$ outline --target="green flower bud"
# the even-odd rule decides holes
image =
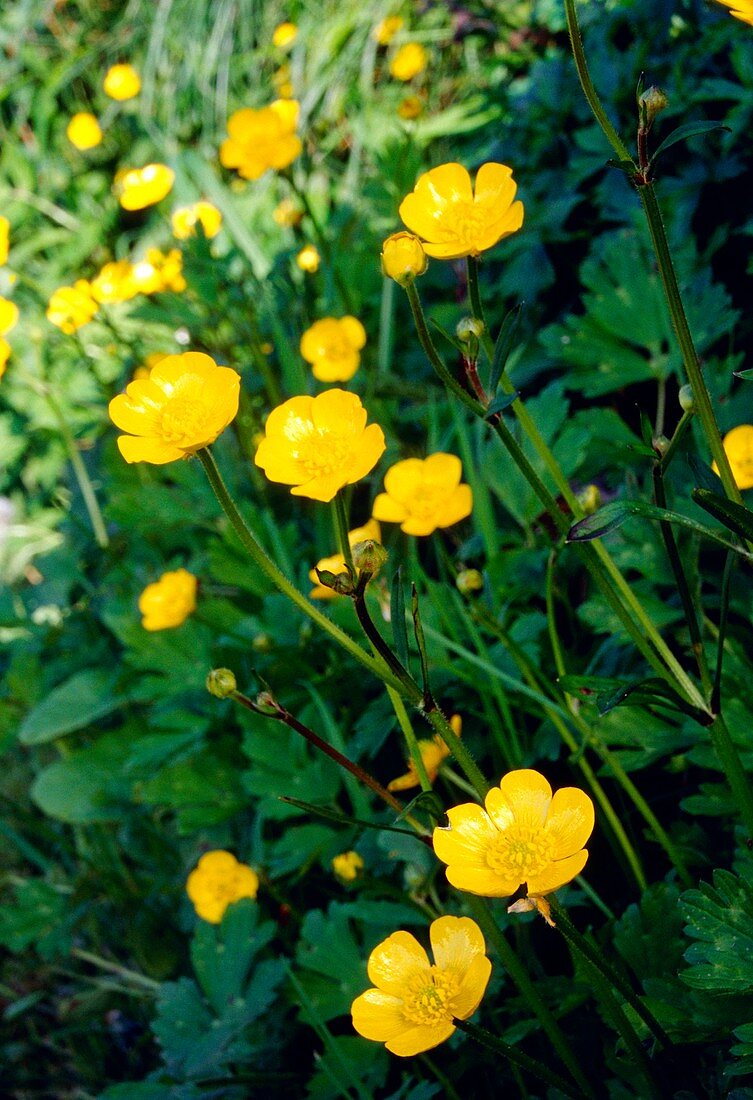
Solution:
[[[480,571],[476,569],[465,569],[458,573],[455,581],[458,591],[465,596],[477,591],[481,591],[484,586],[484,582],[483,577]]]
[[[232,671],[226,668],[220,668],[210,671],[206,679],[206,687],[210,694],[218,698],[223,699],[232,695],[237,689],[236,677]]]
[[[482,321],[474,317],[468,317],[462,318],[456,327],[456,335],[461,342],[467,343],[474,339],[478,340],[482,337],[485,331],[485,326]]]
[[[680,406],[684,412],[695,412],[695,401],[692,388],[690,384],[684,384],[679,391],[678,397]]]
[[[655,86],[652,86],[647,89],[639,96],[638,101],[639,109],[642,123],[646,129],[650,128],[658,114],[669,106],[669,100],[665,93],[659,88]]]
[[[375,576],[386,562],[389,555],[382,545],[373,539],[369,539],[355,544],[352,548],[353,563],[359,573],[363,571]]]

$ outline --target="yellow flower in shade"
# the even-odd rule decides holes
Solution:
[[[411,80],[426,68],[428,57],[427,53],[423,46],[415,42],[409,42],[400,47],[392,58],[389,67],[390,73],[395,79],[406,82]]]
[[[72,286],[63,286],[54,291],[49,300],[46,316],[49,321],[67,334],[71,334],[91,321],[97,312],[98,304],[92,293],[91,284],[85,280],[79,280]]]
[[[100,144],[103,137],[102,131],[96,117],[88,112],[80,112],[71,117],[66,129],[66,135],[69,141],[80,151],[85,151]]]
[[[0,336],[4,336],[16,326],[19,318],[19,309],[15,303],[7,299],[0,297]]]
[[[273,212],[273,219],[278,226],[285,228],[289,228],[297,226],[301,222],[303,213],[291,199],[283,199],[275,208]]]
[[[114,189],[119,198],[120,205],[127,211],[137,211],[159,202],[167,196],[172,189],[175,177],[174,171],[166,165],[159,163],[151,163],[139,169],[127,169],[117,172],[114,183]]]
[[[133,265],[126,259],[105,264],[97,275],[91,282],[91,292],[96,301],[103,304],[123,302],[129,300],[135,296],[138,290],[134,277]]]
[[[4,375],[11,352],[10,344],[4,338],[0,337],[0,379]]]
[[[484,808],[474,803],[463,804],[448,810],[449,827],[435,829],[433,835],[434,850],[439,859],[447,864],[446,877],[453,886],[477,895],[496,897],[510,896],[525,884],[527,895],[538,896],[549,894],[569,882],[583,870],[589,854],[584,847],[594,827],[594,807],[589,795],[577,788],[562,788],[553,794],[549,783],[538,771],[521,769],[509,773],[487,793]]]
[[[475,195],[468,171],[460,164],[448,163],[431,170],[420,177],[413,191],[400,203],[399,214],[405,225],[423,240],[425,253],[434,258],[455,259],[480,253],[491,248],[503,238],[519,229],[523,223],[524,209],[520,201],[513,201],[517,189],[510,167],[491,162],[479,167],[475,183]]]
[[[8,220],[5,216],[0,216],[0,266],[4,265],[7,261],[9,253],[9,241],[10,225]]]
[[[243,898],[255,899],[258,893],[259,877],[251,867],[241,863],[229,851],[215,850],[206,853],[200,858],[195,869],[189,874],[186,884],[186,891],[199,917],[210,923],[219,925],[229,905]]]
[[[252,180],[258,179],[269,169],[282,169],[289,166],[302,152],[302,143],[296,132],[299,113],[299,103],[292,99],[282,99],[258,110],[244,108],[235,112],[228,121],[229,138],[223,142],[220,148],[220,163],[227,168],[236,169],[241,177]]]
[[[732,429],[723,437],[723,444],[736,485],[741,490],[753,489],[753,425],[743,424]],[[718,476],[719,470],[715,460],[712,464],[712,469]]]
[[[273,32],[272,39],[273,45],[279,48],[284,49],[288,48],[293,43],[297,36],[298,32],[297,26],[291,22],[283,22],[276,26]]]
[[[332,598],[337,595],[334,590],[323,585],[319,581],[316,570],[327,571],[336,574],[343,574],[347,572],[344,558],[340,553],[317,561],[316,568],[309,571],[309,578],[315,586],[310,593],[310,598],[325,599]],[[359,543],[369,540],[380,542],[381,538],[381,528],[377,521],[370,519],[364,526],[355,528],[349,531],[348,538],[351,549]]]
[[[730,14],[742,21],[747,23],[753,26],[753,0],[718,0],[718,2],[731,9]]]
[[[120,101],[124,101],[133,98],[139,94],[141,87],[141,81],[138,73],[131,64],[124,63],[112,66],[106,74],[103,83],[103,89],[110,98]]]
[[[384,479],[385,491],[376,497],[373,508],[373,517],[379,520],[399,523],[406,534],[421,536],[430,535],[437,529],[451,526],[470,515],[473,502],[471,487],[461,483],[462,469],[460,460],[454,455],[438,452],[423,460],[416,458],[407,459],[394,464],[387,472]]]
[[[318,251],[312,244],[308,244],[296,255],[296,262],[299,268],[307,273],[313,274],[318,271],[320,264],[320,256]]]
[[[362,872],[364,868],[364,862],[361,856],[353,850],[341,853],[334,857],[332,861],[332,868],[335,875],[342,880],[348,882],[354,881]]]
[[[430,739],[419,739],[418,746],[428,779],[431,783],[435,781],[442,763],[450,754],[450,750],[439,734]],[[411,789],[420,785],[420,780],[413,759],[406,760],[408,769],[407,773],[391,781],[388,785],[388,791],[399,791]],[[458,715],[453,715],[450,719],[450,726],[459,738],[462,731],[462,718]]]
[[[360,361],[360,349],[366,344],[366,332],[360,321],[353,316],[346,316],[340,319],[326,318],[314,323],[303,335],[300,342],[300,349],[302,357],[311,364],[314,377],[323,382],[337,382],[350,380],[357,371]]]
[[[324,502],[332,500],[339,489],[359,480],[371,471],[385,450],[384,434],[377,424],[366,425],[367,413],[357,395],[335,388],[314,397],[301,396],[290,399],[270,412],[265,425],[265,435],[256,452],[255,464],[263,469],[269,480],[293,486],[290,493]]]
[[[400,118],[406,120],[413,120],[419,117],[423,113],[424,107],[422,99],[416,95],[408,95],[398,104],[397,113]]]
[[[238,410],[240,376],[230,368],[218,366],[210,356],[197,352],[187,352],[176,355],[167,355],[153,367],[147,379],[133,381],[127,386],[125,394],[118,395],[109,403],[109,414],[115,426],[131,434],[118,437],[118,446],[124,459],[130,463],[143,461],[160,465],[185,457],[212,443],[234,418]]]
[[[394,15],[383,18],[375,27],[372,32],[372,37],[380,46],[388,45],[394,37],[404,26],[404,19],[400,16]]]
[[[197,577],[182,568],[175,571],[166,572],[155,582],[147,586],[139,597],[138,606],[142,616],[142,626],[149,631],[157,631],[180,626],[196,607]]]
[[[136,291],[147,295],[165,291],[180,292],[186,289],[186,282],[183,273],[183,259],[181,253],[177,248],[163,254],[159,249],[150,248],[143,259],[134,264],[132,276]]]
[[[474,921],[465,917],[443,916],[431,923],[429,934],[435,963],[431,964],[425,951],[412,934],[401,930],[392,934],[372,951],[368,964],[368,977],[375,985],[356,998],[351,1007],[354,1028],[362,1037],[385,1043],[387,1050],[399,1056],[411,1056],[430,1050],[449,1038],[456,1029],[454,1020],[467,1020],[477,1009],[484,995],[491,973],[491,963],[485,954],[486,946],[482,932]]]
[[[173,234],[178,239],[182,240],[196,235],[196,226],[200,225],[206,239],[212,239],[219,233],[222,223],[222,215],[218,208],[205,200],[201,200],[190,206],[179,208],[173,212],[171,221]]]
[[[381,262],[383,274],[393,279],[401,286],[405,287],[426,271],[428,262],[426,254],[420,241],[413,234],[405,232],[398,232],[387,238],[383,243],[381,257]]]

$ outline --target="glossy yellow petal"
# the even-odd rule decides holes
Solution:
[[[445,259],[450,260],[462,258],[472,253],[464,239],[455,239],[445,243],[424,242],[424,249],[428,257],[436,259]]]
[[[355,375],[360,363],[360,359],[357,349],[349,349],[336,358],[322,357],[313,361],[312,368],[312,373],[317,380],[327,383],[348,381]]]
[[[350,530],[348,536],[349,542],[352,547],[360,542],[368,540],[381,541],[381,528],[376,519],[372,517],[362,526]]]
[[[385,436],[380,426],[372,424],[365,428],[351,457],[348,467],[348,478],[345,484],[352,484],[368,474],[377,463],[386,449]]]
[[[13,302],[4,298],[0,298],[0,336],[4,336],[10,332],[17,324],[19,317],[19,310],[17,305]]]
[[[434,829],[432,839],[435,852],[439,859],[448,864],[462,864],[473,868],[484,869],[488,867],[486,854],[489,847],[497,838],[498,832],[490,818],[483,808],[474,803],[466,803],[450,809],[447,814],[450,823],[450,827],[438,827]]]
[[[481,166],[476,175],[474,187],[474,199],[476,204],[488,204],[499,209],[510,206],[517,190],[517,186],[512,177],[512,169],[500,163],[488,162]]]
[[[269,151],[269,167],[280,169],[287,167],[301,154],[303,146],[300,138],[294,134],[282,136],[273,144]]]
[[[438,527],[436,516],[420,517],[409,514],[401,525],[401,530],[406,534],[418,537],[430,536]]]
[[[146,436],[156,432],[158,420],[158,413],[154,405],[132,400],[130,396],[119,394],[110,401],[108,408],[108,413],[115,426],[128,433]],[[135,383],[131,383],[128,388],[132,387]]]
[[[390,1040],[385,1044],[387,1050],[400,1057],[411,1057],[434,1048],[449,1038],[457,1030],[451,1021],[434,1026],[423,1025],[409,1026],[401,1034]]]
[[[300,106],[299,102],[293,99],[282,99],[273,102],[270,106],[270,110],[276,115],[283,127],[289,130],[294,130],[298,123],[300,111]]]
[[[524,218],[524,205],[518,200],[510,208],[504,217],[494,221],[490,221],[489,225],[479,232],[475,240],[475,248],[478,253],[493,247],[502,239],[521,228]]]
[[[519,878],[507,879],[487,867],[474,867],[467,863],[458,863],[447,866],[446,875],[448,882],[456,888],[479,896],[494,897],[508,897],[515,893],[522,884]]]
[[[131,463],[144,461],[153,464],[162,465],[185,457],[185,452],[174,446],[155,438],[142,438],[131,436],[118,436],[117,444],[121,454],[127,463]]]
[[[469,965],[458,992],[451,998],[450,1005],[453,1016],[457,1019],[464,1020],[469,1018],[477,1009],[485,993],[492,970],[491,962],[484,954],[476,956]]]
[[[545,821],[545,831],[553,838],[552,858],[556,861],[572,855],[584,847],[592,833],[595,821],[594,806],[590,797],[583,790],[570,787],[557,790],[554,795]]]
[[[470,486],[466,484],[461,484],[455,489],[437,514],[437,526],[441,528],[452,526],[471,515],[473,506],[473,495]]]
[[[411,458],[395,463],[387,472],[384,479],[385,489],[388,495],[395,501],[401,504],[407,504],[420,493],[423,483],[423,474],[424,464],[422,460],[415,458]]]
[[[583,870],[588,858],[588,851],[584,849],[570,856],[551,863],[544,871],[537,875],[531,876],[527,882],[527,890],[530,895],[545,895],[554,891],[569,882]]]
[[[366,411],[357,395],[338,388],[335,388],[317,396],[312,403],[313,423],[320,432],[329,431],[340,434],[350,434],[357,435],[363,431],[367,418]]]
[[[437,452],[427,456],[423,463],[423,479],[426,484],[437,487],[448,493],[459,485],[462,474],[462,465],[460,459],[455,455],[441,452]]]
[[[353,1026],[357,1033],[367,1039],[382,1042],[387,1042],[397,1037],[410,1026],[403,1015],[401,999],[376,989],[369,989],[354,1000],[351,1009]]]
[[[512,821],[527,828],[543,828],[552,797],[551,786],[542,774],[532,769],[520,769],[508,773],[501,779],[499,788],[492,788],[487,794],[485,801],[486,808],[492,819],[500,829],[508,828]]]
[[[320,475],[291,488],[291,494],[326,503],[330,502],[341,488],[348,483],[348,474],[341,469],[334,472]]]
[[[399,208],[399,215],[404,223],[413,233],[427,241],[435,241],[437,227],[450,204],[459,201],[470,205],[474,201],[469,174],[461,164],[449,163],[434,169],[420,177],[413,191],[404,199]],[[433,254],[423,245],[428,255]]]
[[[275,437],[263,439],[259,444],[256,451],[254,461],[257,466],[261,468],[269,480],[286,485],[298,485],[307,479],[307,473],[300,461],[296,458],[286,449],[280,446],[279,442]]]
[[[441,970],[448,969],[465,972],[477,956],[485,954],[486,944],[481,930],[475,921],[466,917],[448,916],[440,917],[432,922],[430,929],[430,940],[435,963]]]
[[[402,996],[411,981],[416,975],[425,972],[428,978],[430,964],[426,952],[413,935],[404,931],[399,931],[392,934],[372,951],[368,965],[368,975],[370,980],[378,989],[394,996]]]
[[[366,342],[366,332],[362,323],[357,318],[347,315],[340,320],[340,326],[346,337],[352,346],[357,350],[363,348]]]
[[[386,522],[401,523],[405,518],[407,513],[404,505],[400,504],[392,497],[385,493],[379,493],[375,499],[373,504],[372,513],[375,519]]]

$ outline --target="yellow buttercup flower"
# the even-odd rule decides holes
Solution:
[[[731,9],[730,14],[742,21],[747,23],[753,26],[753,0],[718,0],[718,2]]]
[[[357,997],[351,1008],[354,1029],[363,1037],[385,1043],[387,1050],[399,1056],[411,1056],[430,1050],[449,1038],[456,1029],[454,1020],[467,1020],[477,1009],[484,995],[491,973],[491,964],[485,953],[486,947],[483,935],[475,921],[466,917],[442,916],[431,923],[429,934],[435,963],[431,964],[425,951],[412,934],[402,931],[395,932],[372,951],[368,964],[368,976],[375,986]]]
[[[416,95],[408,95],[398,104],[397,113],[400,118],[406,120],[413,120],[419,117],[422,113],[424,109],[424,104],[421,98]]]
[[[289,166],[302,152],[302,143],[296,132],[299,113],[299,103],[292,99],[284,99],[258,110],[244,108],[235,112],[228,121],[229,138],[223,142],[220,148],[220,162],[224,167],[236,169],[241,177],[252,180],[258,179],[269,169],[282,169]]]
[[[743,424],[732,429],[723,437],[723,444],[736,485],[741,490],[753,489],[753,425]],[[715,473],[719,473],[717,464],[714,460],[711,467]]]
[[[166,254],[155,248],[150,248],[143,259],[133,264],[132,279],[137,291],[148,295],[165,291],[182,292],[187,285],[183,274],[183,258],[179,249],[172,249]]]
[[[377,424],[366,425],[367,413],[357,395],[335,388],[314,397],[306,396],[293,397],[272,411],[266,421],[264,438],[257,449],[255,462],[271,481],[293,486],[290,493],[324,502],[332,500],[339,489],[359,480],[371,471],[385,450],[384,434]]]
[[[421,536],[431,535],[437,528],[450,527],[471,514],[473,501],[471,487],[461,483],[462,469],[460,459],[453,455],[438,452],[424,459],[412,458],[395,463],[387,472],[384,479],[385,491],[376,497],[373,508],[373,517],[379,520],[399,523],[406,534]]]
[[[349,882],[354,881],[362,872],[364,868],[364,862],[361,856],[353,850],[341,853],[334,857],[332,861],[332,867],[334,874],[344,881]]]
[[[334,590],[325,586],[320,583],[316,570],[330,572],[334,574],[343,574],[347,572],[344,558],[341,553],[318,560],[316,567],[309,572],[309,578],[315,586],[310,593],[310,598],[325,599],[332,598],[337,595]],[[381,529],[379,523],[371,518],[365,525],[353,529],[348,532],[348,539],[351,549],[359,543],[369,540],[381,542]]]
[[[273,32],[272,37],[273,45],[279,48],[284,49],[292,45],[298,34],[298,28],[293,22],[283,22],[276,26]]]
[[[409,195],[400,203],[399,214],[405,225],[423,240],[425,253],[434,258],[455,259],[480,253],[491,248],[503,238],[519,229],[523,222],[524,208],[520,201],[513,201],[517,189],[510,167],[491,162],[480,166],[476,177],[474,194],[469,174],[462,165],[455,163],[444,164],[422,175]]]
[[[520,769],[509,773],[487,793],[484,808],[474,803],[463,804],[448,810],[449,827],[435,829],[433,835],[434,850],[439,859],[447,864],[446,877],[453,886],[477,895],[496,897],[510,896],[525,884],[528,895],[539,896],[549,894],[569,882],[582,871],[588,857],[585,845],[594,827],[594,806],[588,795],[578,788],[560,788],[553,796],[551,786],[542,774],[532,769]]]
[[[297,226],[301,221],[304,214],[291,199],[283,199],[274,209],[272,216],[275,223],[281,227],[288,228]]]
[[[238,412],[240,377],[232,368],[218,366],[210,356],[197,352],[187,352],[176,355],[167,355],[153,367],[148,379],[133,381],[127,386],[125,394],[118,395],[109,403],[109,414],[115,426],[131,434],[118,437],[118,446],[124,459],[130,463],[143,461],[160,465],[185,457],[212,443],[230,423]]]
[[[372,32],[372,37],[380,46],[388,45],[404,25],[404,19],[400,16],[394,15],[383,18],[375,27]]]
[[[142,616],[142,625],[148,632],[179,627],[196,608],[197,578],[185,569],[181,569],[164,573],[157,581],[147,586],[142,592],[138,601],[138,606]]]
[[[11,347],[7,340],[1,337],[0,338],[0,379],[4,375],[11,352]]]
[[[73,115],[66,128],[66,135],[69,141],[80,151],[85,151],[100,144],[103,136],[98,120],[91,112],[81,112]]]
[[[91,282],[91,292],[96,301],[103,304],[123,302],[129,300],[135,296],[138,290],[134,277],[134,268],[130,261],[125,260],[106,263],[97,275]]]
[[[114,183],[114,189],[119,198],[120,205],[126,210],[131,211],[140,210],[159,202],[169,194],[173,186],[175,174],[172,169],[162,163],[151,163],[139,169],[127,169],[117,172]]]
[[[0,266],[4,265],[7,261],[9,253],[9,245],[10,223],[6,217],[0,215]]]
[[[196,226],[200,225],[206,238],[211,240],[219,233],[222,223],[222,215],[218,208],[208,201],[200,200],[192,205],[180,208],[173,212],[171,221],[173,233],[176,238],[182,240],[196,235]]]
[[[19,310],[17,305],[13,302],[0,296],[0,336],[4,336],[16,326],[19,318]]]
[[[383,274],[395,280],[400,286],[405,287],[426,271],[428,263],[426,254],[420,241],[412,234],[404,231],[392,234],[383,243],[381,257],[381,262]]]
[[[239,862],[231,853],[224,850],[215,850],[206,853],[200,858],[195,869],[189,874],[186,884],[186,891],[199,917],[210,923],[219,924],[229,905],[243,898],[256,899],[260,878],[252,868]]]
[[[400,81],[407,82],[411,80],[425,69],[428,61],[428,55],[423,46],[415,42],[410,42],[405,44],[398,49],[390,62],[389,69],[392,76]]]
[[[450,750],[440,735],[436,734],[432,739],[419,739],[418,746],[426,773],[430,783],[434,782],[439,772],[441,765],[450,754]],[[413,760],[406,760],[408,772],[391,781],[388,785],[388,791],[400,791],[414,788],[420,785],[419,775]],[[459,738],[462,731],[462,718],[458,715],[453,715],[450,719],[450,726]]]
[[[141,81],[138,73],[133,66],[127,63],[113,65],[106,74],[103,83],[103,89],[109,97],[118,101],[123,101],[133,98],[139,94],[141,87]]]
[[[321,261],[319,251],[312,245],[307,243],[296,256],[296,262],[299,268],[307,273],[313,274],[317,272]]]
[[[300,342],[300,349],[302,357],[311,364],[314,377],[323,382],[337,382],[350,380],[357,371],[360,361],[360,349],[366,344],[366,332],[360,321],[354,317],[348,315],[340,319],[332,318],[325,318],[314,323],[303,335]]]
[[[167,357],[167,353],[161,352],[148,353],[142,365],[136,366],[131,381],[142,380],[149,377],[153,368],[160,362]]]
[[[72,286],[63,286],[54,291],[49,300],[46,316],[49,321],[67,334],[71,334],[91,321],[98,311],[98,303],[93,297],[91,285],[87,280],[79,280]]]

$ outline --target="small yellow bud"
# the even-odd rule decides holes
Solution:
[[[318,271],[320,264],[320,255],[317,249],[311,244],[306,244],[296,256],[296,262],[299,268],[306,273],[313,274]]]
[[[469,595],[474,592],[483,590],[484,584],[483,576],[480,571],[476,569],[467,569],[461,571],[457,576],[455,581],[458,591],[463,595]]]
[[[602,502],[601,494],[597,486],[593,484],[589,484],[579,493],[577,498],[586,515],[592,514],[598,510]]]
[[[369,539],[357,543],[352,548],[353,562],[358,573],[365,572],[375,576],[386,562],[389,554],[380,543],[373,539]]]
[[[383,274],[391,278],[401,286],[406,287],[426,271],[428,263],[422,244],[413,234],[405,232],[394,233],[384,241],[381,256],[381,261]]]
[[[210,671],[206,680],[206,687],[210,694],[221,699],[227,698],[233,694],[237,689],[237,683],[236,678],[233,672],[226,668],[221,668]]]

